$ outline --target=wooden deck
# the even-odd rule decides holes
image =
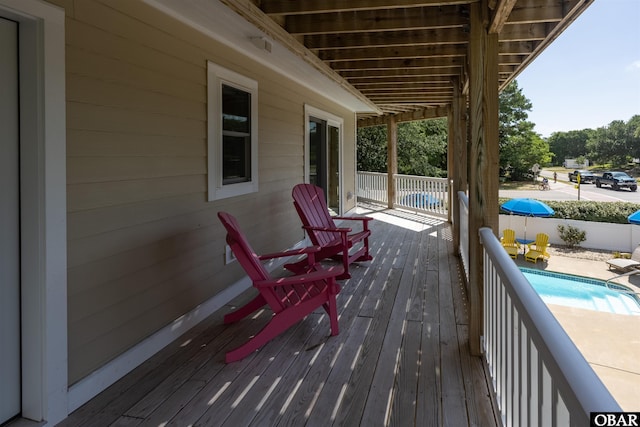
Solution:
[[[467,305],[458,258],[454,257],[449,225],[441,220],[398,211],[373,212],[372,262],[353,265],[352,278],[344,282],[338,300],[340,314],[340,335],[330,338],[327,316],[321,311],[316,312],[244,360],[227,365],[223,363],[225,351],[243,342],[266,322],[271,313],[264,311],[255,317],[230,326],[223,325],[221,319],[227,308],[216,314],[73,413],[61,426],[122,426],[311,426],[490,426],[499,425],[493,398],[487,383],[482,360],[469,356],[467,340]],[[250,291],[233,302],[239,304],[247,299]]]

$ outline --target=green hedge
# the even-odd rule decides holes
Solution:
[[[562,218],[587,221],[627,224],[628,222],[627,217],[640,209],[640,204],[628,202],[607,202],[585,201],[550,201],[543,201],[555,211],[554,218]],[[509,198],[499,198],[500,205],[509,200]],[[501,209],[499,213],[505,213]]]

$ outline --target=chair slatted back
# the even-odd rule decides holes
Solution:
[[[515,238],[515,231],[512,229],[504,229],[503,232],[503,237],[502,242],[501,242],[503,246],[517,246],[517,244]]]
[[[536,239],[534,245],[536,249],[542,252],[546,252],[546,249],[548,245],[549,236],[547,234],[543,233],[539,233],[536,235]]]
[[[250,245],[242,233],[235,217],[225,212],[218,212],[218,216],[227,232],[226,240],[237,259],[252,280],[257,281],[269,279],[271,277],[261,262],[258,256],[252,249]]]
[[[299,215],[304,226],[334,228],[336,227],[326,204],[324,192],[321,187],[316,186],[312,184],[297,184],[293,189],[292,194],[294,201],[294,205]],[[314,231],[308,231],[309,237],[314,245],[327,246],[341,237],[335,232]]]

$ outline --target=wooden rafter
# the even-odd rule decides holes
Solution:
[[[394,9],[402,9],[410,7],[437,6],[442,6],[462,4],[468,4],[477,0],[367,0],[325,0],[321,1],[313,0],[261,0],[260,7],[268,14],[274,14],[278,15],[285,14],[290,15],[316,13],[322,13],[343,12],[365,10]]]
[[[450,105],[454,96],[452,80],[459,82],[462,94],[468,94],[470,30],[471,7],[484,8],[488,33],[498,35],[498,62],[496,71],[499,87],[503,87],[511,81],[594,0],[314,0],[220,0],[247,19],[271,38],[280,43],[344,88],[377,108],[381,114],[405,114]],[[372,113],[360,113],[359,117],[370,117]]]
[[[518,0],[499,0],[493,13],[492,19],[491,23],[489,27],[489,33],[499,34],[510,15],[513,8]]]

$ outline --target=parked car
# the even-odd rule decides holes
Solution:
[[[577,182],[577,176],[580,175],[580,183],[594,183],[596,179],[596,175],[591,172],[587,170],[575,170],[568,173],[568,177],[570,182]]]
[[[595,183],[599,189],[602,185],[609,185],[612,189],[617,190],[624,188],[628,188],[632,191],[637,191],[637,184],[636,180],[624,172],[615,171],[611,172],[607,172],[603,173],[602,177],[597,177]]]

